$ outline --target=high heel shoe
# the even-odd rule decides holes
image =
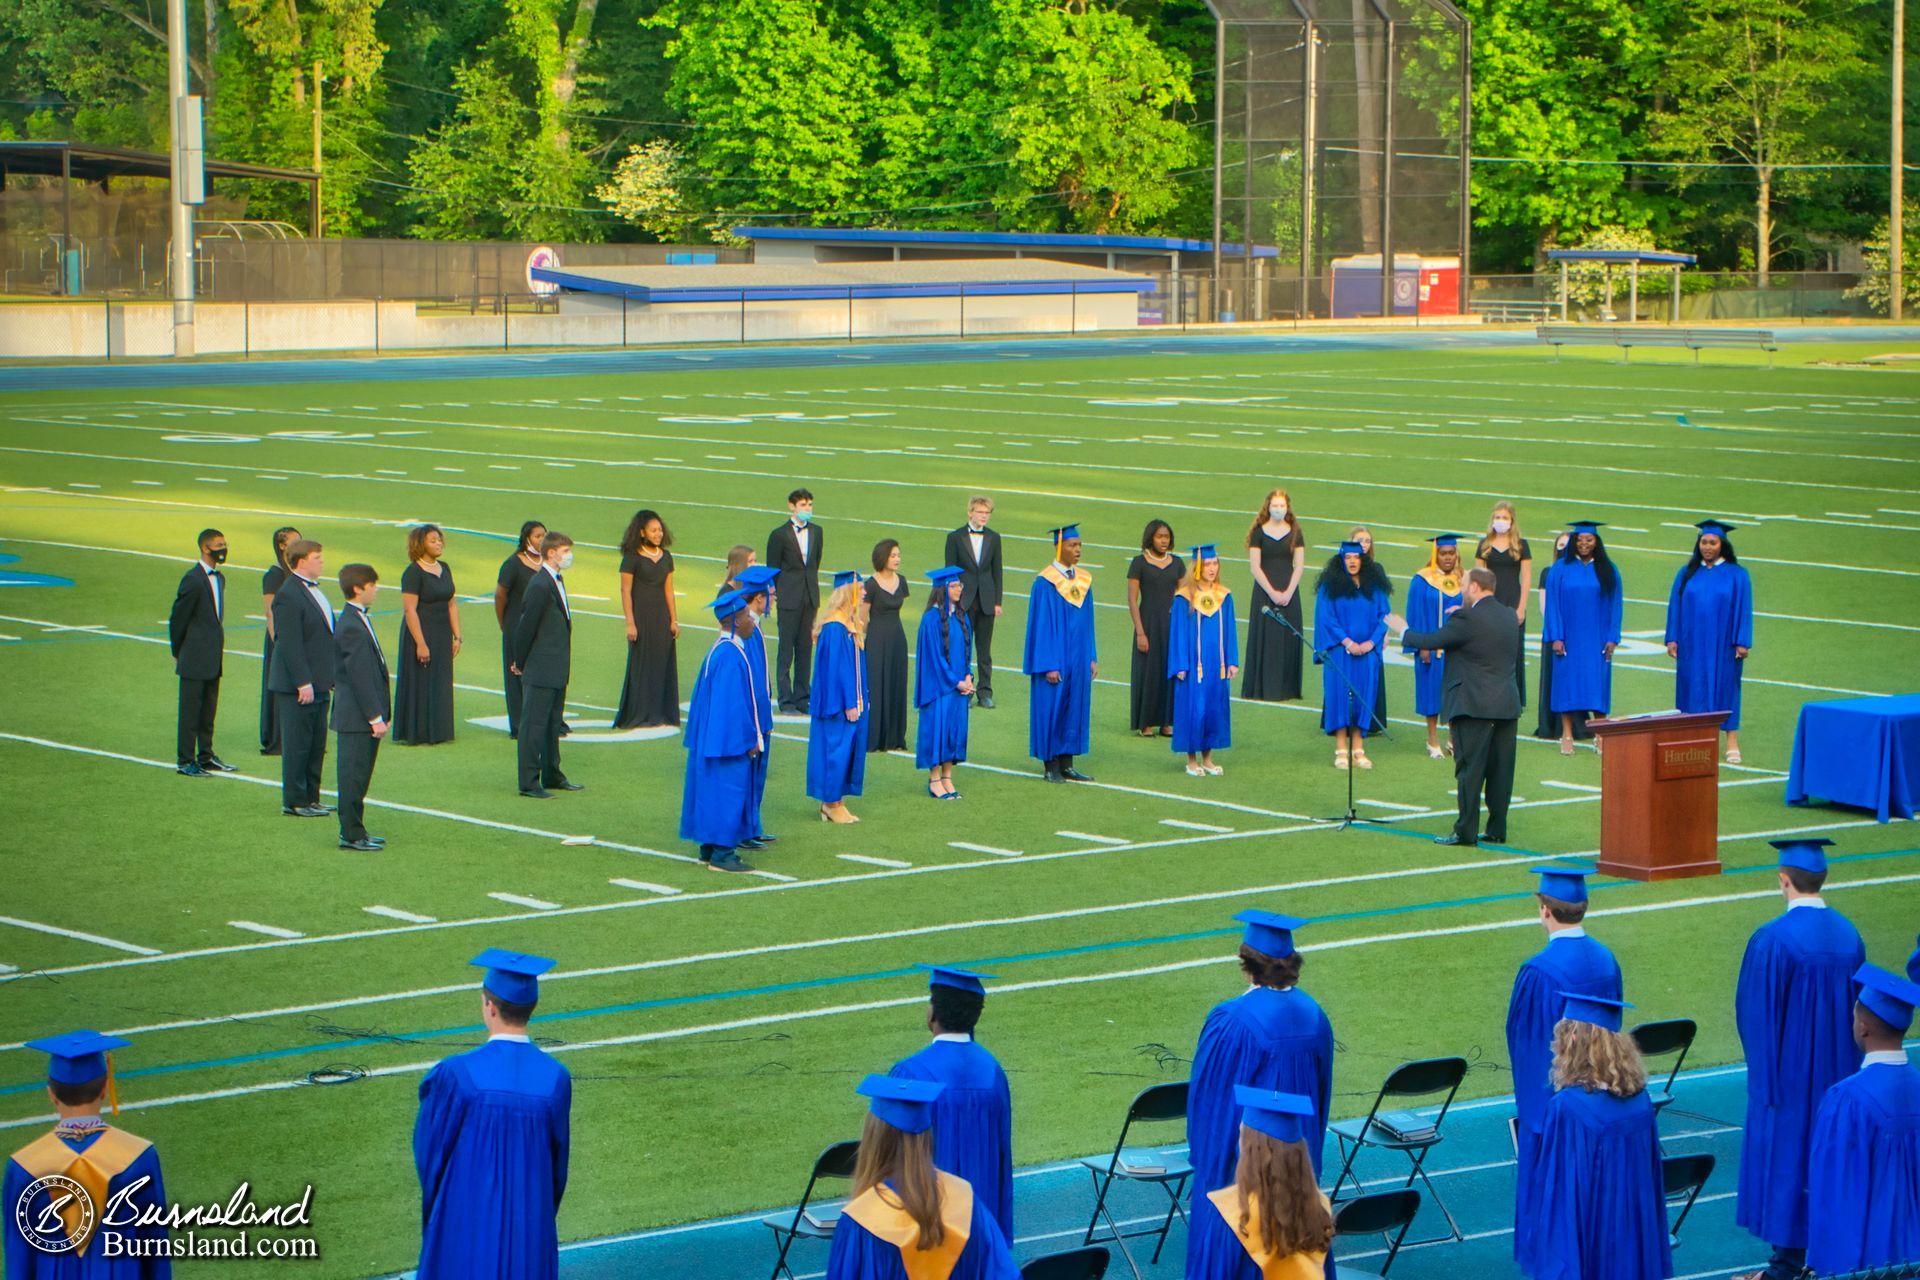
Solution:
[[[1337,770],[1344,770],[1349,768],[1349,752],[1344,749],[1337,749],[1335,753],[1334,766]]]
[[[1439,760],[1443,758],[1444,754],[1442,747],[1430,742],[1427,746],[1427,751],[1430,759],[1435,760]]]
[[[1574,744],[1571,738],[1562,738],[1560,741],[1560,753],[1564,756],[1572,756],[1574,753]]]
[[[945,797],[934,789],[934,785],[930,782],[927,787],[927,792],[930,797],[937,799],[941,799]]]
[[[1354,767],[1364,770],[1369,770],[1373,768],[1373,763],[1363,751],[1355,750],[1352,756],[1352,763]]]

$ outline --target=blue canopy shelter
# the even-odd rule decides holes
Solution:
[[[1671,270],[1670,323],[1678,324],[1680,304],[1680,272],[1682,267],[1696,263],[1696,255],[1656,250],[1626,249],[1555,249],[1547,251],[1549,261],[1558,263],[1560,268],[1560,321],[1569,320],[1569,263],[1592,262],[1605,264],[1607,283],[1607,305],[1609,313],[1602,318],[1609,321],[1616,318],[1610,314],[1614,266],[1621,264],[1629,266],[1629,322],[1637,322],[1640,270],[1642,266],[1667,268]]]

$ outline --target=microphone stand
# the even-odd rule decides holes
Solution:
[[[1355,769],[1350,765],[1346,771],[1347,799],[1345,814],[1328,818],[1323,821],[1338,821],[1340,830],[1344,831],[1357,823],[1390,824],[1394,819],[1360,815],[1356,811],[1354,777]],[[1333,646],[1324,651],[1315,648],[1278,607],[1268,604],[1261,607],[1262,614],[1278,622],[1302,644],[1303,648],[1313,653],[1314,664],[1325,666],[1325,653],[1332,652]],[[1347,688],[1350,710],[1359,709],[1360,701],[1357,689],[1344,669],[1336,665],[1331,668]],[[1390,730],[1369,704],[1365,711],[1369,730],[1377,728],[1383,736],[1390,737]],[[1384,658],[1381,675],[1384,679]]]

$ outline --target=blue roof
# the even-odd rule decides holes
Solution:
[[[1022,233],[881,229],[761,227],[743,226],[732,228],[732,234],[746,239],[895,244],[962,245],[1009,248],[1038,247],[1087,251],[1212,253],[1212,242],[1168,237],[1050,233]],[[1275,246],[1255,245],[1252,252],[1255,258],[1277,258],[1279,250]],[[1223,243],[1222,252],[1230,256],[1244,253],[1243,245]]]
[[[1695,255],[1666,251],[1626,249],[1550,249],[1547,255],[1550,261],[1633,263],[1667,265],[1692,265],[1698,261]]]
[[[1149,293],[1159,287],[1152,278],[1131,276],[1097,280],[1075,279],[1049,280],[924,282],[894,284],[872,283],[844,286],[824,285],[706,286],[661,288],[537,266],[530,271],[534,280],[552,283],[572,291],[620,296],[645,303],[727,302],[869,298],[1018,296],[1072,293]]]

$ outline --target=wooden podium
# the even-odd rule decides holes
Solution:
[[[1605,874],[1646,881],[1720,874],[1722,867],[1717,855],[1719,731],[1725,712],[1701,714],[1670,714],[1588,722],[1602,744],[1602,784],[1599,870]]]

